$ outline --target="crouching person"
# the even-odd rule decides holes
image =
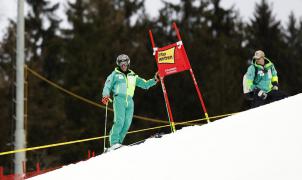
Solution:
[[[288,96],[283,92],[279,91],[278,84],[278,78],[276,69],[272,62],[267,58],[265,56],[264,52],[260,50],[255,52],[252,63],[248,68],[247,72],[244,76],[243,83],[244,94],[247,99],[251,102],[251,108],[257,107],[266,104],[267,104],[284,98]]]

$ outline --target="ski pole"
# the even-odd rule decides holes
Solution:
[[[104,147],[103,152],[107,151],[106,150],[106,137],[107,133],[106,129],[107,125],[108,113],[108,103],[106,104],[105,117],[105,123],[104,127],[105,125],[104,130]],[[109,97],[109,102],[113,102],[112,101]]]

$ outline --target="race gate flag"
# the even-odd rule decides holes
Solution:
[[[158,48],[155,52],[155,58],[157,62],[159,74],[162,77],[180,72],[187,70],[189,70],[191,67],[186,53],[181,41],[161,48]]]
[[[208,123],[210,122],[204,102],[195,77],[194,73],[192,69],[188,58],[183,44],[180,35],[179,31],[175,23],[172,24],[176,32],[178,38],[178,42],[159,48],[155,46],[153,35],[151,30],[149,30],[149,34],[153,49],[153,54],[155,57],[157,63],[159,76],[160,76],[160,80],[162,87],[163,92],[169,119],[172,132],[176,131],[175,130],[175,126],[169,101],[167,92],[165,87],[164,78],[166,76],[184,71],[189,70],[199,98],[205,116]]]

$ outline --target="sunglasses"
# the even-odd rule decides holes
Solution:
[[[120,66],[124,65],[128,66],[128,64],[129,64],[127,60],[124,60],[120,62],[119,65]]]

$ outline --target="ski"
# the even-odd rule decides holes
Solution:
[[[141,140],[128,145],[128,146],[132,146],[142,144],[143,143],[147,140],[153,138],[160,138],[165,134],[163,133],[157,133],[153,135],[146,139]]]
[[[122,145],[118,147],[114,148],[108,147],[110,148],[104,148],[104,150],[103,154],[114,151],[123,147],[132,146],[138,145],[143,143],[147,140],[153,138],[160,138],[165,134],[163,133],[157,133],[153,135],[146,139],[141,140],[128,145]]]

